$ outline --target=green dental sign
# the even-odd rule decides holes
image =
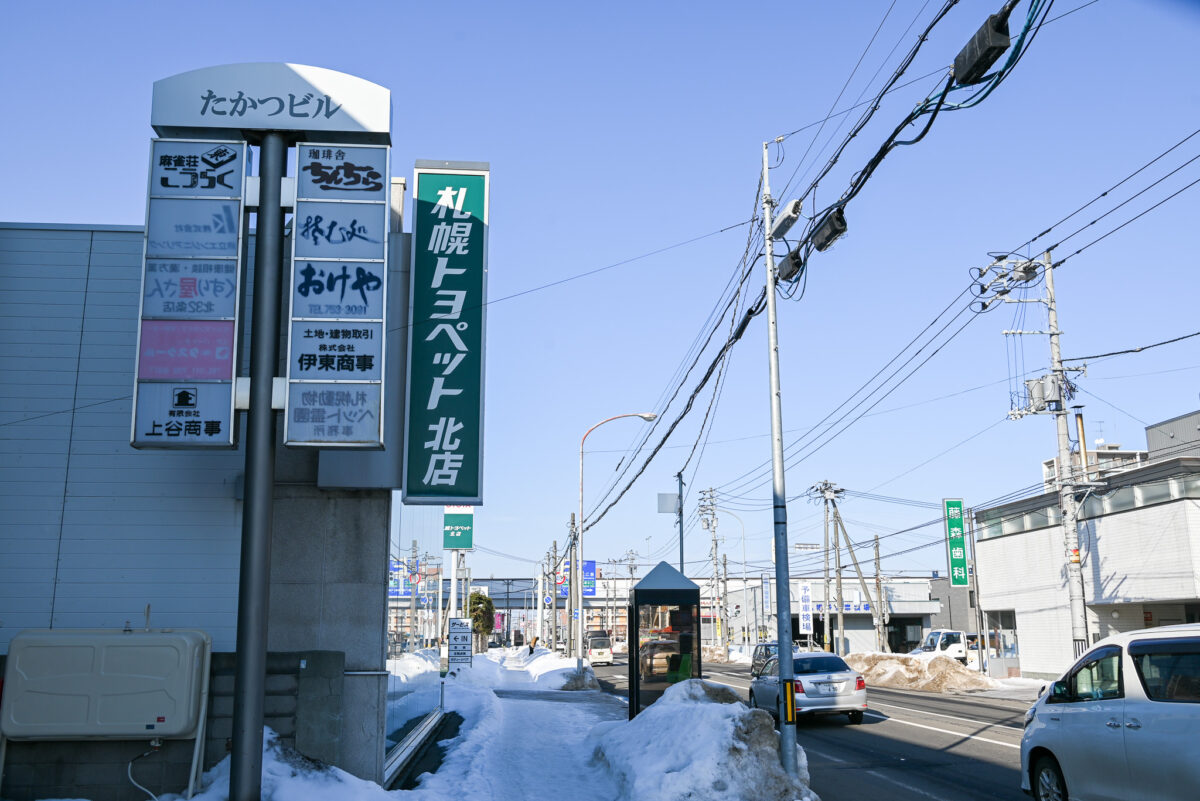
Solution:
[[[404,504],[482,504],[483,393],[489,182],[487,165],[418,161],[414,179],[413,249],[410,305],[412,326],[409,341],[403,495]]]
[[[962,499],[944,499],[944,516],[946,528],[948,558],[951,586],[969,586],[968,570],[966,552],[963,503]]]

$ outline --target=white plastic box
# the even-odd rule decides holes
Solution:
[[[206,632],[194,630],[147,630],[140,631],[55,629],[22,631],[11,641],[0,708],[0,732],[9,739],[67,740],[86,739],[190,738],[195,735],[202,718],[201,696],[211,639]]]

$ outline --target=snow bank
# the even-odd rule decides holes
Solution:
[[[386,801],[394,797],[373,782],[365,781],[337,768],[313,761],[282,745],[276,733],[268,728],[264,732],[261,797],[265,801],[324,801],[333,797],[343,801]],[[202,776],[201,792],[193,796],[193,801],[228,801],[231,758],[227,757]],[[159,795],[160,801],[182,801],[183,795]]]
[[[585,661],[582,679],[578,675],[575,659],[562,656],[538,645],[531,656],[527,647],[522,647],[490,651],[485,654],[475,654],[470,668],[452,670],[450,674],[456,682],[481,687],[538,689],[553,690],[599,689],[599,685],[590,666]]]
[[[594,727],[586,740],[594,749],[593,759],[607,768],[621,784],[621,798],[661,801],[752,801],[820,801],[808,787],[809,777],[805,752],[797,746],[798,779],[789,778],[780,765],[778,737],[771,716],[763,710],[749,710],[731,689],[694,678],[671,686],[662,697],[629,722],[604,722]]]
[[[956,660],[939,654],[904,655],[868,652],[848,654],[845,658],[846,663],[864,675],[868,685],[933,692],[983,690],[993,690],[1002,686],[999,682],[965,666]]]

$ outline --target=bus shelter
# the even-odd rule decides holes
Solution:
[[[660,562],[650,573],[632,588],[628,607],[629,657],[629,716],[631,720],[642,709],[657,700],[673,684],[689,678],[699,678],[701,673],[700,624],[700,591],[698,586],[665,562]]]

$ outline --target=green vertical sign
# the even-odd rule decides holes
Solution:
[[[969,586],[967,563],[962,499],[944,499],[944,516],[946,528],[949,570],[951,582],[951,586]]]
[[[482,504],[483,394],[489,181],[488,165],[441,162],[418,162],[414,177],[413,254],[411,265],[410,320],[403,489],[404,504]]]
[[[473,511],[471,507],[455,506],[446,506],[444,512],[443,539],[443,547],[448,550],[455,549],[469,550],[473,548]]]

